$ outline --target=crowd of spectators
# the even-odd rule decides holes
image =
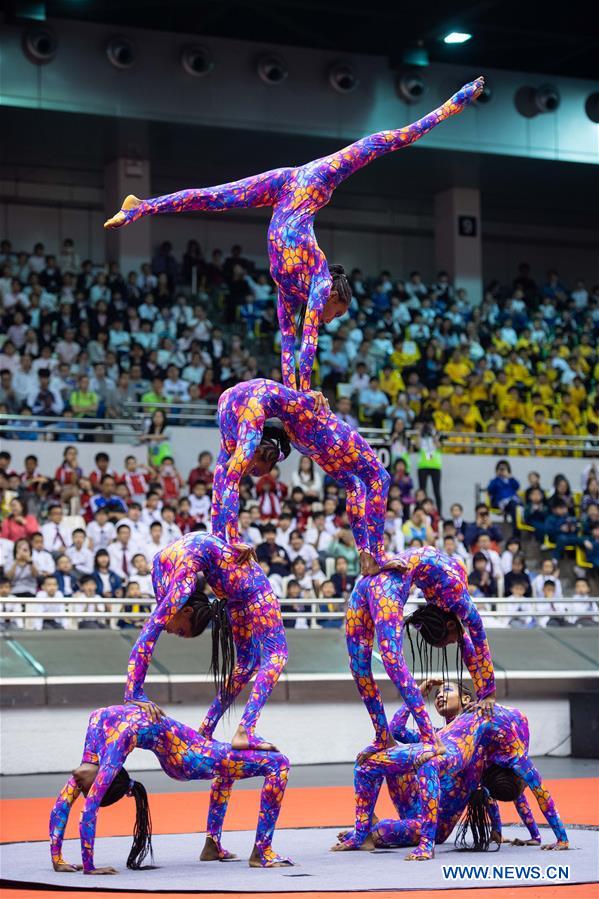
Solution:
[[[208,451],[200,453],[197,466],[183,476],[170,454],[142,463],[133,454],[113,459],[104,451],[96,453],[93,471],[82,470],[76,445],[68,445],[55,472],[41,470],[36,455],[26,456],[23,471],[15,471],[9,451],[0,451],[0,603],[17,617],[5,620],[4,627],[133,627],[137,623],[127,613],[147,610],[154,598],[150,573],[154,554],[185,533],[209,530],[214,459]],[[579,546],[585,559],[575,586],[574,599],[591,596],[590,580],[599,572],[599,523],[598,470],[593,461],[583,467],[579,494],[573,494],[565,477],[557,474],[551,490],[531,471],[524,494],[503,461],[489,484],[489,503],[478,503],[473,518],[456,502],[445,519],[424,489],[415,489],[403,459],[393,469],[385,526],[385,546],[390,553],[433,544],[451,557],[461,558],[468,572],[472,595],[483,601],[482,610],[505,613],[487,617],[489,626],[583,625],[599,621],[599,608],[590,600],[581,604],[569,602],[569,589],[560,578],[560,557]],[[255,548],[256,555],[276,594],[286,601],[286,627],[308,627],[307,611],[315,607],[318,627],[341,627],[341,617],[326,617],[344,609],[332,599],[347,599],[358,575],[359,562],[340,486],[302,456],[288,484],[282,480],[278,468],[260,478],[245,477],[240,484],[240,539]],[[524,540],[544,543],[554,536],[555,542],[548,545],[534,573]],[[565,523],[576,520],[581,542],[553,523],[566,503]],[[26,610],[37,613],[30,619],[21,619],[23,597],[40,599]],[[483,603],[498,596],[514,600],[509,608]],[[511,527],[490,515],[495,506],[513,521]],[[65,618],[64,598],[73,599],[70,609],[84,618]],[[115,612],[111,622],[93,616],[99,611]],[[117,608],[111,602],[117,598],[130,601]],[[539,505],[547,512],[541,520]]]
[[[35,438],[46,416],[57,419],[51,431],[60,440],[91,439],[76,420],[87,418],[127,418],[134,414],[132,403],[143,401],[147,411],[162,405],[179,413],[216,402],[222,390],[240,380],[260,376],[279,378],[279,335],[272,282],[236,245],[226,259],[218,249],[206,260],[197,241],[190,240],[181,261],[166,241],[139,271],[121,272],[115,262],[97,266],[89,260],[80,261],[73,241],[66,239],[57,256],[38,243],[31,254],[15,250],[7,239],[0,243],[0,413],[25,416],[15,424],[14,437]],[[347,417],[367,425],[390,427],[397,443],[408,442],[405,432],[428,425],[439,431],[456,433],[443,444],[455,452],[468,451],[468,434],[522,434],[529,441],[517,451],[570,455],[568,438],[583,436],[586,452],[596,452],[599,409],[596,386],[599,369],[595,345],[599,323],[599,285],[588,289],[582,280],[568,287],[553,270],[538,284],[526,263],[521,265],[511,285],[487,284],[482,305],[473,307],[464,289],[454,285],[443,271],[428,285],[417,270],[401,281],[386,270],[372,279],[356,268],[350,274],[353,297],[348,313],[322,328],[316,377]],[[544,448],[543,439],[551,439],[552,449]]]

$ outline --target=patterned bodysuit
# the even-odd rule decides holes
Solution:
[[[205,188],[189,189],[152,199],[143,200],[136,208],[122,211],[123,219],[119,224],[127,224],[147,215],[193,211],[217,212],[236,208],[271,207],[273,212],[268,231],[268,248],[271,275],[278,288],[278,315],[282,338],[282,366],[283,384],[294,389],[297,385],[295,356],[297,311],[305,304],[306,308],[299,363],[299,390],[309,391],[323,309],[330,293],[332,282],[325,255],[318,245],[314,231],[314,216],[329,202],[336,187],[355,172],[379,157],[412,144],[444,120],[461,112],[482,90],[483,80],[479,78],[463,87],[440,107],[414,123],[403,128],[379,132],[364,138],[332,154],[298,167],[279,168],[234,182]]]
[[[469,795],[478,784],[477,777],[482,773],[481,762],[509,767],[524,780],[535,796],[542,812],[559,842],[567,843],[568,837],[556,807],[535,766],[528,755],[529,735],[527,718],[518,710],[496,705],[492,719],[483,717],[475,711],[462,713],[437,733],[446,749],[446,754],[430,759],[423,744],[397,745],[356,762],[354,774],[356,809],[355,827],[345,841],[346,845],[357,849],[372,830],[372,816],[383,779],[392,775],[416,774],[420,792],[419,816],[384,825],[381,829],[383,839],[395,845],[418,845],[413,855],[424,858],[432,857],[437,834],[441,786],[441,778],[446,778],[445,812],[440,837],[446,840],[457,820],[459,806],[463,810]],[[458,777],[466,771],[466,777]]]
[[[221,434],[221,447],[216,466],[213,485],[212,520],[213,533],[232,543],[238,543],[239,485],[262,439],[264,422],[273,416],[280,419],[294,447],[301,453],[310,457],[345,488],[348,516],[358,550],[368,552],[381,564],[386,563],[383,540],[386,505],[390,477],[371,447],[357,432],[327,409],[316,413],[314,398],[265,379],[256,379],[238,384],[224,392],[218,403],[218,421]]]
[[[144,626],[133,648],[129,661],[125,701],[138,700],[147,701],[143,686],[157,639],[167,623],[183,606],[195,589],[199,575],[203,574],[217,597],[227,600],[227,608],[233,631],[237,657],[230,691],[231,699],[235,698],[256,672],[255,680],[240,723],[246,728],[251,747],[263,742],[254,732],[257,719],[287,661],[288,651],[279,603],[262,569],[252,560],[240,565],[236,560],[236,553],[215,535],[193,532],[175,541],[154,558],[152,575],[157,606]],[[218,722],[227,708],[219,692],[199,729],[204,736],[211,737]]]
[[[80,820],[81,851],[84,871],[94,871],[94,846],[98,809],[107,790],[134,748],[147,749],[154,753],[165,773],[173,779],[184,781],[222,778],[226,782],[257,776],[265,777],[261,797],[256,842],[262,866],[268,867],[280,858],[272,851],[272,839],[286,786],[289,768],[288,759],[280,753],[251,750],[235,751],[229,745],[205,738],[189,727],[168,717],[153,723],[146,712],[133,704],[100,709],[91,714],[86,735],[82,762],[100,765],[95,780],[86,797]],[[54,864],[65,864],[62,854],[64,834],[71,806],[80,793],[74,778],[70,777],[60,793],[50,815],[50,836],[51,856]],[[221,832],[229,793],[215,794],[214,789],[211,795],[207,831],[220,849]]]
[[[420,835],[420,819],[423,813],[417,774],[411,773],[400,776],[387,776],[387,787],[400,819],[382,819],[375,824],[372,833],[376,846],[400,846],[417,845]],[[487,763],[482,743],[477,749],[470,763],[463,770],[440,774],[440,792],[435,843],[444,843],[456,826],[474,790],[479,786]],[[396,713],[390,723],[392,735],[400,743],[414,744],[422,742],[419,732],[405,726],[411,711],[405,703]],[[524,792],[514,803],[522,822],[527,828],[531,838],[540,843],[540,834]],[[502,823],[497,801],[489,797],[489,811],[492,823],[492,829],[501,835]],[[521,722],[521,730],[528,740],[527,724]],[[435,728],[438,734],[443,734],[443,728]]]
[[[346,614],[346,637],[352,674],[359,692],[369,712],[375,731],[375,745],[382,748],[388,744],[390,732],[380,692],[372,673],[372,653],[375,632],[384,668],[414,716],[424,742],[434,743],[434,731],[418,686],[403,657],[403,609],[412,586],[420,587],[427,601],[456,614],[467,630],[463,633],[464,660],[474,683],[478,699],[482,699],[495,691],[494,672],[489,648],[481,618],[469,595],[465,571],[462,565],[433,548],[428,546],[399,554],[389,563],[399,567],[386,569],[378,574],[361,579],[354,588],[349,598]]]

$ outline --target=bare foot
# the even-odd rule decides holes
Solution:
[[[206,836],[205,844],[200,856],[200,861],[223,861],[235,859],[237,856],[218,846],[215,840],[211,836]]]
[[[294,863],[291,859],[282,857],[275,853],[272,848],[261,851],[254,845],[254,847],[248,863],[250,867],[257,868],[274,868],[294,866]]]
[[[430,860],[434,858],[434,850],[431,851],[427,850],[420,850],[418,847],[406,856],[404,860],[409,861],[423,861]]]
[[[367,851],[372,852],[377,848],[371,835],[369,834],[360,846],[354,845],[351,838],[343,840],[331,847],[331,851]]]
[[[232,748],[238,750],[257,750],[278,752],[277,747],[267,741],[262,740],[260,737],[255,736],[249,734],[245,727],[239,725],[237,730],[231,741]]]
[[[115,215],[104,223],[104,229],[116,229],[126,224],[126,219],[125,212],[136,208],[141,205],[141,200],[133,195],[128,195],[124,200],[120,211]]]
[[[369,576],[377,574],[381,569],[372,555],[365,551],[360,552],[360,564],[361,574],[364,576]]]

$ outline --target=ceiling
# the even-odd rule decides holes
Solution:
[[[474,3],[463,0],[406,3],[399,0],[232,0],[45,0],[47,18],[67,18],[184,33],[317,48],[329,51],[367,53],[387,56],[393,66],[400,65],[404,51],[422,41],[432,62],[452,62],[470,66],[516,70],[597,79],[599,51],[599,18],[588,0],[570,0],[567,6],[517,0],[483,0]],[[451,30],[471,32],[473,39],[463,45],[445,45],[440,38]],[[17,0],[8,0],[2,4],[12,18],[27,6],[44,6],[43,2],[34,3]]]

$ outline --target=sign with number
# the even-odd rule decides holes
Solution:
[[[460,236],[469,237],[475,237],[477,234],[477,220],[475,216],[465,215],[460,215],[458,218],[458,232]]]

